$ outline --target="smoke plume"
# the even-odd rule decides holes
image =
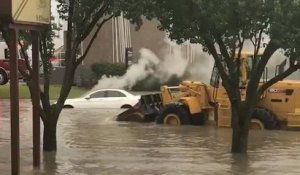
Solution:
[[[103,76],[98,82],[94,89],[112,88],[128,89],[130,90],[138,82],[150,76],[159,81],[154,83],[163,84],[173,77],[181,78],[185,75],[184,79],[197,80],[202,81],[207,83],[209,80],[211,72],[213,65],[213,60],[207,53],[203,53],[200,45],[193,49],[195,58],[193,64],[189,64],[189,61],[185,54],[182,52],[182,48],[178,45],[167,41],[170,47],[164,50],[164,54],[163,58],[158,58],[158,56],[148,49],[144,48],[140,50],[140,57],[137,63],[130,66],[127,71],[123,76]]]
[[[137,63],[130,66],[127,71],[123,76],[114,76],[110,77],[104,76],[100,79],[94,89],[111,88],[130,89],[135,86],[137,82],[145,79],[150,76],[155,79],[154,83],[158,83],[163,84],[173,77],[185,79],[194,80],[200,81],[205,83],[209,83],[214,62],[214,59],[208,54],[204,52],[201,45],[197,44],[193,44],[192,47],[183,45],[179,45],[167,39],[165,40],[169,47],[164,49],[164,56],[160,58],[148,49],[144,48],[140,50],[140,57]],[[285,57],[282,53],[276,52],[270,60],[267,66],[269,71],[269,78],[273,77],[275,73],[275,69],[276,65],[280,64]],[[246,43],[243,51],[249,52],[253,51],[253,47],[250,43]]]
[[[175,75],[180,78],[185,72],[187,65],[187,60],[182,57],[181,52],[177,50],[170,54],[166,55],[163,59],[159,59],[153,52],[148,49],[144,48],[140,50],[140,57],[137,63],[130,66],[127,71],[123,76],[110,76],[112,77],[103,76],[98,82],[98,84],[93,89],[109,88],[113,88],[130,89],[139,81],[143,80],[150,75],[154,77],[159,79],[161,83],[167,81],[171,76]]]
[[[131,89],[136,83],[137,82],[144,79],[145,78],[149,75],[154,73],[156,67],[159,65],[160,61],[159,59],[154,53],[147,49],[141,49],[140,51],[141,57],[136,64],[131,65],[123,76],[115,76],[109,77],[104,75],[98,82],[98,84],[93,88],[95,89],[110,88],[119,88],[123,89],[126,88]]]

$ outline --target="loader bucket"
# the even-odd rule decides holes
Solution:
[[[146,95],[142,95],[138,103],[132,107],[129,108],[125,111],[117,115],[117,121],[125,121],[144,122],[153,122],[159,114],[162,107],[162,103],[161,99],[160,94],[150,94]]]

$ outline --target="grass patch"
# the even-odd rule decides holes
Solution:
[[[30,94],[27,85],[21,84],[19,84],[19,98],[22,99],[30,99]],[[71,91],[68,97],[69,98],[75,98],[80,96],[87,92],[88,90],[80,88],[74,87],[72,87]],[[0,99],[9,99],[10,97],[10,86],[8,85],[1,85],[0,88]],[[50,88],[50,94],[49,92],[50,98],[51,100],[56,99],[58,98],[61,87],[60,85],[51,85]]]

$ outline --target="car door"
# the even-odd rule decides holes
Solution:
[[[105,100],[106,94],[107,92],[103,90],[99,90],[101,91],[97,91],[90,94],[86,99],[87,99],[86,104],[87,102],[86,106],[89,106],[91,108],[107,108],[107,106]]]
[[[126,100],[127,98],[125,94],[120,91],[114,90],[108,90],[106,94],[106,98],[104,99],[105,103],[105,104],[107,107],[108,108],[119,108],[124,104],[126,104]]]

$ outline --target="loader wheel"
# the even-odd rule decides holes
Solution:
[[[191,124],[189,114],[182,103],[171,103],[166,105],[159,116],[157,117],[156,122],[157,124],[174,125],[186,125]]]
[[[5,71],[4,70],[0,70],[0,85],[3,85],[7,83],[8,81],[8,77]]]
[[[274,114],[267,110],[262,108],[255,108],[252,114],[252,118],[250,124],[250,129],[258,129],[262,130],[264,129],[273,130],[280,129],[280,123],[277,119]]]
[[[260,120],[253,118],[252,118],[250,122],[250,129],[253,130],[264,130],[265,129],[264,125]]]

